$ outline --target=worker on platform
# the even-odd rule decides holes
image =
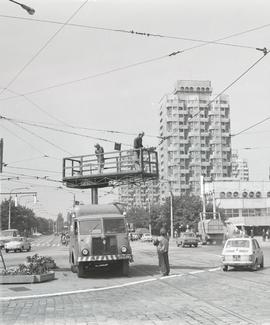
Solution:
[[[138,164],[139,164],[140,160],[141,149],[143,148],[143,144],[142,142],[144,134],[144,132],[140,132],[142,133],[139,133],[137,137],[134,139],[134,143],[135,157],[136,157],[135,159],[135,163]]]
[[[96,149],[95,152],[97,159],[98,165],[98,169],[99,173],[102,173],[104,168],[105,161],[104,156],[104,150],[102,146],[99,146],[101,145],[97,143],[95,146]]]

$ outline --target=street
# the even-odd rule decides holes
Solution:
[[[8,285],[2,286],[1,309],[1,324],[148,324],[270,324],[269,296],[270,274],[270,242],[264,242],[265,268],[256,272],[248,270],[231,270],[227,273],[220,270],[220,261],[221,246],[200,246],[196,248],[187,248],[177,247],[173,241],[170,245],[170,255],[171,275],[167,277],[161,277],[157,266],[157,258],[155,248],[151,243],[145,243],[138,241],[132,242],[134,261],[131,265],[129,277],[122,277],[118,274],[110,274],[105,271],[95,272],[86,278],[79,278],[69,271],[68,258],[68,248],[59,244],[59,237],[49,236],[44,236],[34,240],[31,254],[36,253],[52,256],[56,261],[59,269],[56,273],[56,280],[46,283],[27,285]],[[7,265],[12,265],[23,260],[30,253],[4,253]]]

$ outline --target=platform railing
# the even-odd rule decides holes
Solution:
[[[94,176],[110,174],[123,174],[131,172],[135,172],[147,174],[158,174],[158,163],[157,152],[151,148],[149,149],[144,148],[136,150],[116,151],[107,153],[106,151],[104,154],[104,158],[95,154],[70,157],[63,158],[63,179],[73,177]]]

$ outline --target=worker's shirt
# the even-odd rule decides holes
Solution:
[[[104,149],[101,147],[99,147],[99,148],[95,150],[95,153],[97,157],[98,161],[102,161],[100,162],[104,161]]]
[[[140,137],[136,137],[134,140],[134,147],[135,149],[142,148],[143,147],[142,142],[142,138]]]
[[[169,248],[169,242],[167,238],[163,236],[161,236],[158,238],[159,244],[157,247],[158,252],[163,253],[168,252]]]

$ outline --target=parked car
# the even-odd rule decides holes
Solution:
[[[0,249],[4,248],[5,243],[9,242],[10,241],[19,236],[19,233],[17,229],[8,229],[0,232]]]
[[[152,235],[149,233],[144,233],[141,238],[141,241],[146,242],[152,242],[153,240]]]
[[[199,242],[199,240],[196,236],[195,233],[191,232],[182,232],[179,237],[176,238],[176,243],[178,248],[180,246],[184,247],[187,246],[191,247],[192,246],[197,247]]]
[[[249,267],[255,271],[260,267],[263,268],[264,266],[264,259],[263,252],[258,243],[256,239],[252,238],[244,237],[238,238],[231,238],[227,240],[224,246],[222,253],[222,263],[223,271],[227,271],[229,266],[234,267]]]
[[[27,238],[23,237],[17,237],[15,238],[7,243],[6,242],[4,247],[7,254],[10,251],[19,252],[17,251],[22,252],[23,250],[27,251],[29,251],[31,250],[31,246],[30,242]]]

